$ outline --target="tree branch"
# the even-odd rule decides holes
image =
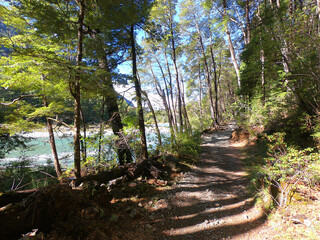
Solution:
[[[72,129],[72,127],[66,123],[57,119],[51,118],[52,117],[47,117],[48,120],[54,121],[69,128],[70,129]]]
[[[8,103],[4,103],[0,102],[0,105],[4,106],[8,106],[13,104],[18,101],[19,101],[24,98],[31,97],[36,97],[40,96],[35,94],[31,94],[29,95],[21,95],[17,98],[13,100],[14,101]]]

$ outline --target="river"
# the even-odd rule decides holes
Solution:
[[[14,162],[24,160],[28,160],[32,162],[32,165],[45,165],[53,162],[48,132],[44,131],[37,131],[33,132],[20,134],[23,136],[32,138],[26,145],[29,147],[26,149],[17,149],[7,154],[4,159],[0,159],[0,166],[4,166],[11,162]],[[55,131],[55,140],[61,166],[65,168],[73,165],[73,132],[64,130],[62,131]],[[155,130],[153,126],[149,126],[147,129],[148,148],[149,150],[154,148],[156,144],[156,137]],[[109,144],[105,144],[103,149],[106,162],[115,158],[115,153]],[[97,152],[97,148],[89,146],[87,150],[89,156],[94,156]],[[164,136],[168,136],[169,132],[166,124],[161,125],[161,131]],[[112,135],[111,130],[107,130],[103,133],[105,138]],[[88,131],[87,136],[93,136],[96,132],[94,131]]]

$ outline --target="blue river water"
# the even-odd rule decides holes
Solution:
[[[31,137],[31,140],[27,143],[28,149],[17,149],[13,151],[6,155],[4,159],[0,159],[0,166],[4,166],[13,161],[29,160],[35,165],[45,165],[52,161],[52,156],[48,133],[44,131],[42,132],[36,132],[25,134],[22,136]],[[68,167],[73,165],[73,137],[71,132],[66,132],[62,133],[56,133],[55,136],[56,145],[60,163],[62,167]],[[103,156],[106,161],[112,161],[115,157],[115,153],[111,146],[105,143],[102,150],[104,152]],[[156,144],[156,136],[155,132],[153,128],[148,128],[147,131],[148,146],[149,150],[154,148]],[[94,156],[97,152],[97,147],[91,146],[89,145],[87,149],[88,156]],[[110,131],[106,131],[104,135],[105,138],[108,138],[108,136],[112,135]],[[166,127],[162,127],[164,135],[168,135]],[[94,134],[91,132],[90,135]]]

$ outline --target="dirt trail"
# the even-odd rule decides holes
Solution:
[[[243,165],[240,158],[239,149],[230,143],[229,138],[232,132],[232,126],[229,126],[226,130],[212,134],[203,135],[202,152],[201,159],[198,165],[190,172],[186,173],[168,193],[166,201],[166,208],[160,209],[158,213],[163,219],[153,226],[159,231],[155,239],[263,239],[267,239],[262,226],[266,220],[265,216],[259,208],[254,206],[253,200],[249,195],[246,189],[248,183],[245,177]]]

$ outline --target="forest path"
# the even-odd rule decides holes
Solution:
[[[247,192],[248,181],[245,177],[244,167],[241,158],[239,149],[229,141],[234,126],[230,125],[224,130],[211,134],[206,134],[202,136],[202,152],[199,164],[189,172],[185,173],[172,189],[168,191],[166,202],[168,207],[161,211],[161,220],[154,226],[157,230],[157,234],[154,239],[231,239],[266,239],[264,230],[262,226],[266,220],[266,217],[261,209],[254,205],[254,200]]]

